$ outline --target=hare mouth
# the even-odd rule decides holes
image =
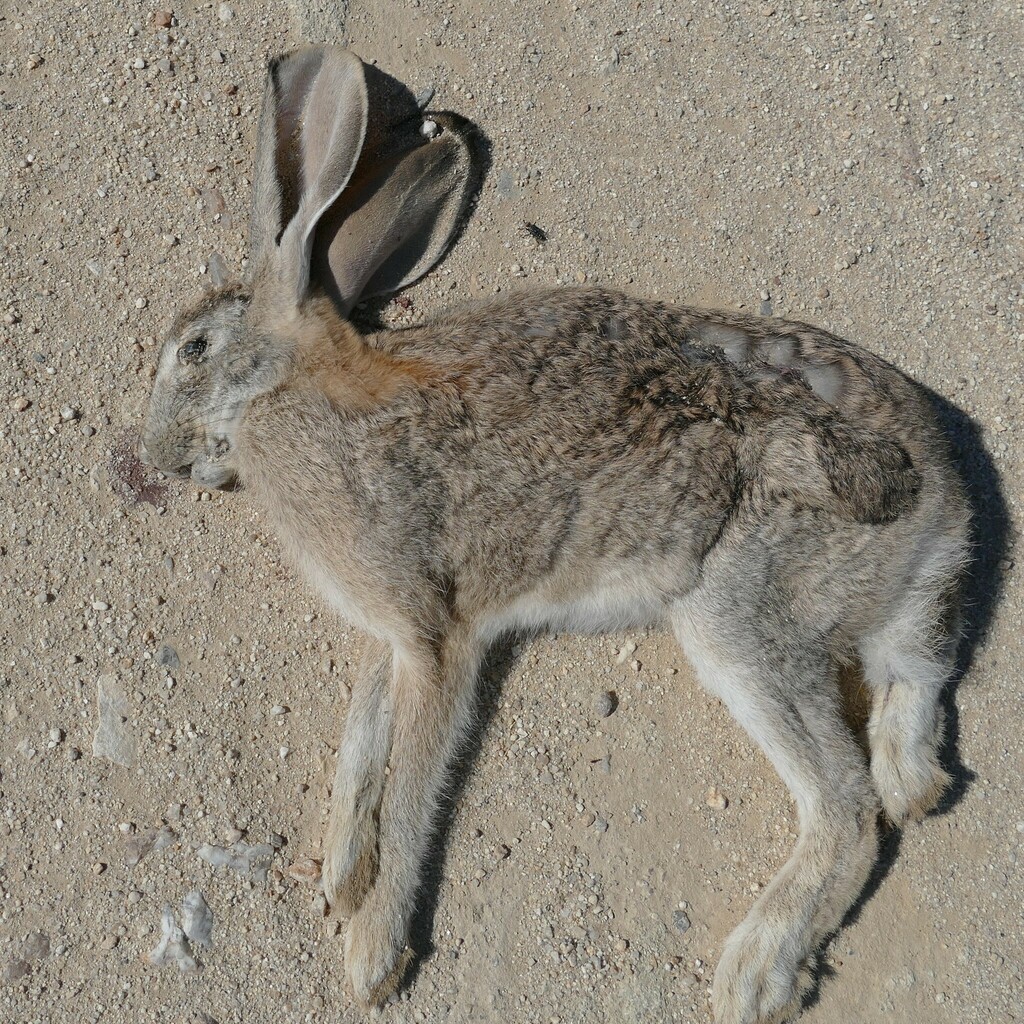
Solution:
[[[211,459],[201,456],[186,471],[194,483],[203,488],[230,491],[237,489],[238,481],[234,470],[219,460]]]

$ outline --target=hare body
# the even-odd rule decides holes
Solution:
[[[236,476],[271,519],[291,559],[340,614],[370,634],[340,748],[323,853],[327,897],[351,915],[345,962],[354,993],[364,1005],[381,1004],[401,980],[416,897],[450,763],[473,717],[477,671],[493,638],[515,628],[602,629],[661,623],[673,630],[707,688],[720,697],[769,758],[796,800],[802,830],[794,853],[727,942],[715,976],[713,1002],[718,1024],[777,1021],[798,1007],[811,957],[852,906],[874,862],[878,805],[896,822],[931,809],[947,782],[936,757],[942,726],[938,700],[956,654],[956,584],[967,554],[967,507],[924,391],[881,359],[808,325],[643,302],[605,290],[536,292],[451,312],[427,326],[362,338],[342,315],[366,290],[394,288],[424,272],[444,253],[465,194],[465,144],[451,127],[426,142],[414,125],[415,106],[349,53],[314,47],[273,63],[270,70],[257,150],[251,283],[210,295],[176,322],[160,359],[141,451],[156,466],[216,487]],[[873,693],[868,767],[840,714],[836,667],[859,657]],[[366,125],[377,104],[389,125]]]
[[[865,882],[875,857],[875,815],[879,801],[897,822],[933,807],[946,782],[936,760],[939,692],[949,673],[955,635],[946,625],[965,548],[965,509],[926,403],[914,385],[877,359],[805,325],[729,318],[728,328],[749,341],[739,365],[699,339],[722,337],[713,314],[644,303],[603,291],[525,294],[362,343],[342,322],[307,346],[298,338],[289,379],[253,402],[239,425],[232,456],[241,480],[268,512],[293,560],[339,612],[374,636],[355,694],[338,766],[325,858],[326,893],[354,914],[347,959],[357,995],[377,1003],[397,976],[448,763],[472,717],[475,672],[490,640],[516,628],[603,629],[650,623],[670,624],[701,678],[764,750],[797,800],[803,834],[793,857],[730,941],[715,980],[719,1021],[763,1020],[793,1008],[806,960],[841,920]],[[771,448],[787,430],[805,430],[825,401],[759,354],[784,347],[795,364],[797,346],[828,369],[832,400],[908,451],[919,478],[911,507],[887,522],[863,522],[844,507],[818,507],[776,485]],[[836,665],[858,655],[877,694],[871,726],[873,780],[840,713]],[[379,365],[379,402],[342,394],[354,355]]]

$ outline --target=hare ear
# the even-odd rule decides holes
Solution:
[[[314,231],[320,218],[345,188],[362,150],[367,124],[367,92],[362,61],[348,51],[332,47],[307,47],[273,61],[269,68],[257,138],[253,212],[250,227],[251,263],[258,273],[275,264],[278,274],[288,282],[297,301],[303,297],[307,289]]]
[[[415,134],[411,149],[396,152],[392,147],[371,153],[369,143],[350,184],[330,212],[318,234],[314,259],[314,276],[345,314],[359,299],[398,290],[423,276],[442,258],[459,229],[474,185],[474,160],[458,118],[438,114],[433,127],[417,111],[414,122]],[[441,132],[429,137],[422,132],[424,126]],[[371,118],[377,116],[371,104]]]

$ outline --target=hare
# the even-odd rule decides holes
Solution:
[[[141,453],[158,469],[221,488],[237,480],[270,517],[292,562],[339,613],[369,635],[339,752],[324,851],[324,885],[329,901],[351,917],[345,947],[347,977],[360,1004],[380,1005],[398,985],[410,957],[410,924],[449,766],[473,717],[477,671],[491,641],[506,631],[541,628],[598,630],[662,622],[673,630],[704,686],[722,699],[771,761],[796,801],[802,833],[791,857],[725,944],[713,982],[712,1007],[718,1024],[775,1021],[798,1011],[816,949],[838,927],[864,885],[875,858],[878,810],[898,823],[933,809],[948,780],[936,757],[943,729],[939,698],[957,651],[957,584],[968,554],[966,503],[928,399],[920,387],[873,354],[806,324],[648,302],[601,289],[528,292],[445,314],[427,326],[363,336],[345,318],[357,299],[402,287],[440,260],[459,225],[472,186],[473,153],[456,118],[436,116],[439,133],[420,134],[424,115],[397,84],[344,50],[308,47],[271,63],[258,133],[248,282],[219,288],[177,319],[160,355]],[[873,695],[869,766],[841,715],[836,667],[859,658]]]

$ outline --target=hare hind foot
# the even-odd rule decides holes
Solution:
[[[355,999],[365,1009],[382,1006],[398,988],[416,953],[407,943],[407,926],[400,920],[401,914],[389,913],[382,900],[371,893],[351,920],[345,944],[346,973]]]
[[[881,626],[860,639],[858,646],[865,677],[872,693],[872,711],[868,726],[873,781],[887,815],[896,825],[909,818],[921,818],[935,807],[951,780],[938,761],[944,732],[944,716],[941,705],[942,694],[955,671],[960,632],[960,618],[956,585],[965,550],[956,538],[933,537],[914,585],[888,611]]]
[[[768,757],[795,798],[800,820],[800,837],[791,856],[726,943],[713,983],[712,998],[716,1024],[775,1024],[796,1012],[810,977],[807,964],[825,937],[838,926],[866,882],[875,859],[877,800],[859,747],[841,715],[836,666],[816,637],[805,635],[791,623],[776,621],[774,605],[748,610],[746,622],[733,597],[744,585],[721,571],[681,602],[673,625],[705,688],[720,697]],[[737,559],[735,569],[749,575],[750,559]]]
[[[873,664],[865,662],[866,675],[874,690],[872,714],[868,726],[872,779],[886,815],[896,826],[908,819],[919,819],[933,809],[950,783],[950,777],[939,763],[939,749],[943,734],[943,716],[939,703],[939,696],[950,669],[947,665],[916,659],[916,673],[893,677],[891,666],[885,666],[886,676]]]
[[[911,747],[905,743],[877,737],[872,742],[871,770],[874,783],[886,815],[896,826],[907,820],[919,820],[935,808],[950,783],[950,776],[938,763],[935,744],[921,744]]]

